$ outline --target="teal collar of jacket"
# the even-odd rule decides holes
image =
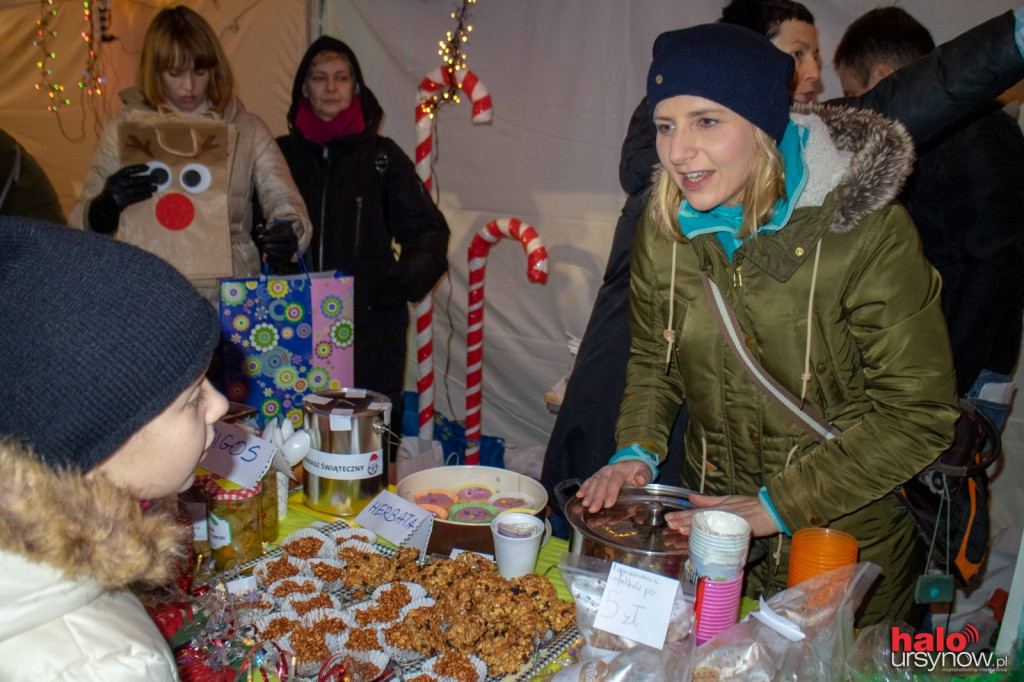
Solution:
[[[788,201],[786,220],[778,213],[774,221],[786,227],[769,232],[758,231],[764,238],[746,240],[737,247],[730,259],[715,230],[683,231],[684,241],[691,242],[701,255],[701,267],[709,265],[714,252],[728,260],[747,260],[779,282],[786,282],[806,260],[825,231],[840,234],[853,230],[865,215],[884,206],[894,199],[912,168],[914,153],[912,141],[902,125],[873,112],[823,105],[796,105],[791,115],[792,124],[809,131],[803,138],[801,156],[804,168],[802,190]]]
[[[801,126],[790,120],[779,147],[783,158],[785,173],[785,195],[775,203],[772,220],[758,228],[759,235],[777,232],[787,224],[807,182],[807,171],[802,157],[809,133],[807,127]],[[720,206],[706,212],[693,209],[685,199],[680,204],[678,218],[682,233],[689,239],[705,234],[715,234],[722,245],[728,257],[732,260],[734,252],[746,241],[737,235],[742,223],[742,205],[731,207]]]

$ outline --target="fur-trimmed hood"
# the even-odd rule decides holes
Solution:
[[[864,216],[885,206],[895,199],[912,170],[915,157],[913,142],[903,125],[874,112],[830,105],[798,104],[791,109],[792,121],[811,130],[803,157],[809,173],[808,183],[797,202],[797,207],[822,205],[829,193],[834,192],[835,208],[829,231],[840,234],[853,230]]]
[[[791,110],[791,121],[808,131],[800,153],[806,171],[802,189],[791,201],[792,213],[785,224],[766,238],[746,240],[737,252],[780,282],[785,282],[802,266],[813,250],[807,246],[814,246],[824,233],[844,234],[853,230],[869,215],[888,206],[895,200],[913,167],[915,156],[912,139],[901,124],[874,112],[827,105],[795,105]],[[677,235],[678,240],[685,243],[691,240],[684,235]],[[654,173],[664,172],[660,167]]]
[[[24,447],[9,440],[0,440],[0,550],[52,568],[66,579],[92,581],[104,589],[119,589],[139,581],[163,585],[173,578],[173,562],[183,551],[185,529],[170,516],[158,513],[143,514],[138,501],[133,495],[103,479],[88,480],[78,473],[65,472],[57,473],[37,461]]]

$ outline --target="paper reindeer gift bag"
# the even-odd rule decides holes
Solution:
[[[121,165],[146,164],[158,189],[150,199],[128,207],[122,212],[117,238],[161,256],[191,280],[232,277],[232,265],[228,212],[228,191],[235,136],[235,128],[216,118],[188,119],[171,114],[146,113],[130,117],[118,126]]]

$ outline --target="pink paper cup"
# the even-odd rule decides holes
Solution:
[[[738,576],[726,581],[716,581],[703,576],[698,583],[696,606],[696,639],[698,645],[702,644],[737,622],[743,582],[742,570]]]

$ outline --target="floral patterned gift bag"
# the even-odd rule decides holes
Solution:
[[[260,428],[276,417],[289,418],[297,429],[303,424],[302,399],[304,395],[327,389],[353,387],[353,278],[330,272],[222,280],[220,288],[221,344],[220,353],[222,388],[229,400],[257,408]]]

